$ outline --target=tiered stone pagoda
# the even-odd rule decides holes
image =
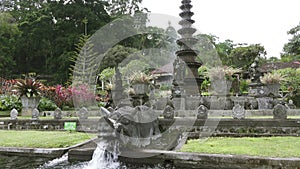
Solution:
[[[182,0],[180,8],[182,11],[179,16],[183,19],[178,23],[183,27],[177,31],[181,35],[181,39],[177,40],[177,43],[180,47],[176,53],[177,57],[174,62],[174,80],[173,84],[174,86],[173,93],[173,97],[197,96],[199,96],[199,87],[203,80],[199,78],[198,69],[202,64],[195,60],[198,54],[198,51],[193,49],[193,46],[197,43],[197,39],[192,36],[197,31],[192,26],[195,21],[190,18],[195,14],[191,10],[192,6],[191,4],[191,0]]]

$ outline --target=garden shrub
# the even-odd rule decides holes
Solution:
[[[300,87],[300,68],[296,69],[290,68],[286,68],[284,69],[280,69],[273,72],[278,73],[285,77],[285,82],[284,80],[281,84],[281,90],[288,93],[288,99],[292,99],[297,107],[300,107],[300,93],[299,95]]]
[[[39,111],[54,111],[57,107],[55,103],[49,99],[44,97],[42,97],[39,103],[38,108]]]
[[[22,109],[22,104],[18,96],[14,95],[3,95],[2,97],[1,95],[0,107],[0,111],[9,111],[13,109],[14,108],[18,110],[19,111],[23,110]]]
[[[74,104],[77,106],[81,107],[83,106],[87,107],[92,106],[94,102],[95,104],[96,98],[96,97],[94,93],[90,90],[88,85],[84,84],[75,87],[71,86],[65,87],[61,85],[57,85],[56,87],[45,87],[42,91],[42,95],[55,103],[57,107],[61,108],[63,110],[69,110],[74,108]]]

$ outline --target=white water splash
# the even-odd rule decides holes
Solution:
[[[106,149],[109,145],[109,144],[104,142],[100,142],[94,152],[92,159],[88,164],[88,165],[83,168],[86,169],[117,169],[120,167],[120,163],[117,160],[118,155],[117,154],[117,143],[115,143],[114,148],[114,152],[112,153],[108,153],[106,150]]]
[[[68,153],[64,154],[62,157],[58,158],[57,158],[46,163],[42,166],[37,169],[44,169],[53,167],[58,165],[62,163],[64,163],[68,161]]]

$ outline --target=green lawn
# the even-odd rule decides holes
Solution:
[[[54,120],[54,117],[50,116],[45,116],[47,117],[40,116],[39,119],[42,120]],[[30,116],[18,116],[18,120],[24,120],[28,119],[29,120],[33,118]],[[61,119],[66,120],[76,120],[80,118],[73,116],[75,117],[64,117]],[[89,119],[100,119],[100,116],[91,116],[89,117],[87,118]],[[0,118],[0,120],[2,119],[4,120],[8,120],[11,118],[9,117],[4,117]]]
[[[0,115],[5,115],[9,116],[10,115],[10,111],[0,111]]]
[[[83,142],[96,137],[96,135],[94,134],[90,134],[77,132],[61,131],[14,131],[0,130],[0,147],[19,147],[40,148],[63,148],[78,144],[79,143]]]
[[[206,141],[196,140],[189,140],[187,144],[184,145],[180,151],[185,152],[192,152],[214,154],[221,154],[244,155],[256,156],[275,157],[300,157],[300,137],[271,137],[251,138],[245,137],[247,138],[224,138],[210,138]]]

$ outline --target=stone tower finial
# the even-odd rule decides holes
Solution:
[[[199,95],[199,87],[204,79],[200,79],[198,73],[198,69],[202,64],[196,61],[195,59],[198,55],[198,51],[194,50],[193,47],[198,40],[192,36],[197,31],[192,26],[195,21],[191,17],[195,14],[191,10],[192,6],[191,4],[191,0],[182,0],[180,8],[183,11],[179,14],[182,19],[179,23],[182,28],[177,31],[181,35],[181,39],[177,40],[177,44],[180,46],[180,50],[176,52],[177,58],[174,63],[174,72],[175,76],[174,80],[174,84],[177,84],[183,88],[185,86],[185,95]],[[182,75],[176,77],[177,75]]]

